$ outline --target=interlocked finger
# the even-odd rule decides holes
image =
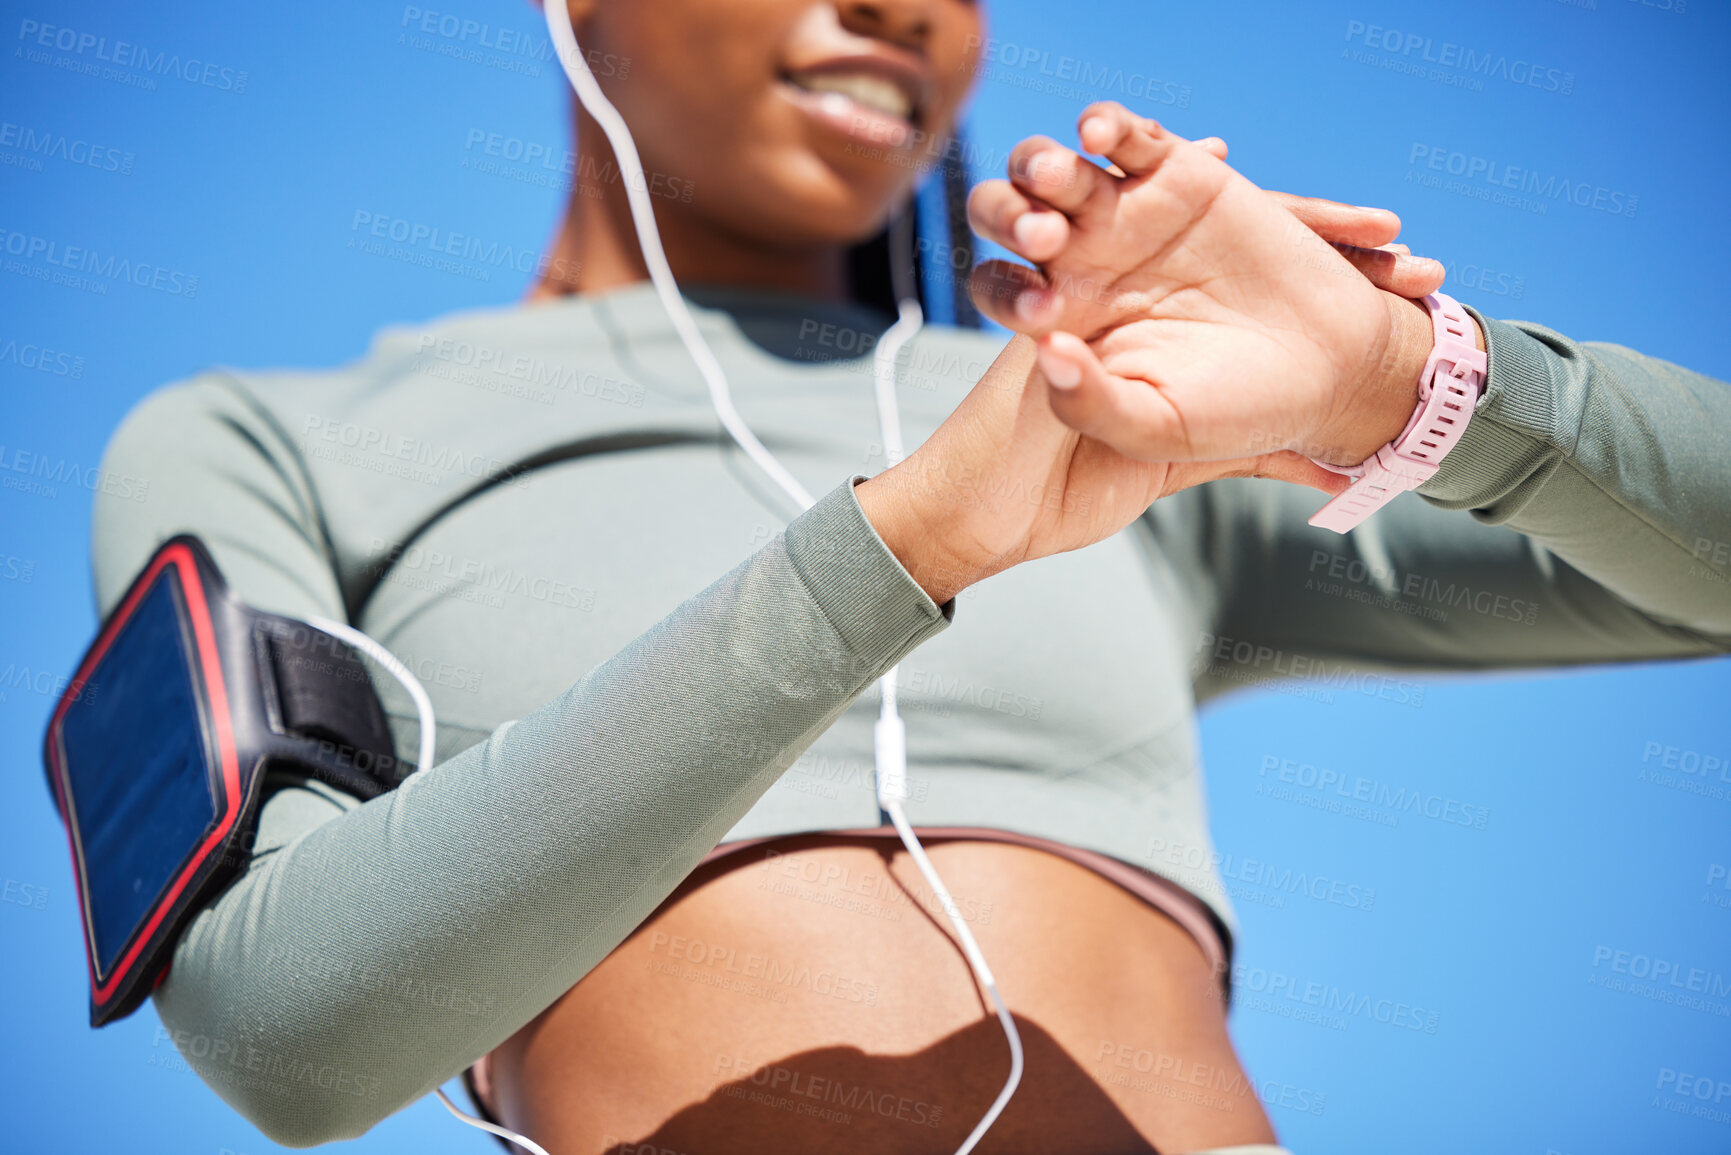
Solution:
[[[988,180],[975,187],[969,197],[968,210],[970,225],[976,234],[1011,251],[1029,261],[1044,262],[1064,251],[1070,237],[1070,228],[1067,216],[1029,198],[1005,180]]]
[[[1104,217],[1103,211],[1115,203],[1120,179],[1050,138],[1034,137],[1023,141],[1012,151],[1008,167],[1010,182],[1025,195],[1073,218]]]
[[[1141,176],[1152,172],[1169,153],[1175,139],[1156,122],[1136,115],[1117,102],[1099,102],[1086,108],[1078,120],[1078,132],[1083,148],[1093,154],[1105,157],[1127,176]]]

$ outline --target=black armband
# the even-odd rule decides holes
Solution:
[[[161,546],[103,625],[51,716],[43,753],[50,785],[68,834],[89,960],[92,1027],[130,1015],[166,975],[175,943],[190,918],[247,869],[267,768],[319,779],[362,800],[374,798],[402,780],[384,712],[365,668],[349,645],[299,620],[253,610],[232,594],[200,540],[183,534]]]

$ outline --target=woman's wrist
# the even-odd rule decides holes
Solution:
[[[940,606],[973,583],[989,575],[987,567],[971,561],[952,544],[958,521],[919,487],[906,484],[908,473],[905,463],[857,485],[854,492],[865,515],[887,547],[917,584]]]
[[[1389,342],[1374,368],[1353,391],[1352,404],[1342,420],[1315,440],[1329,449],[1320,456],[1334,464],[1351,467],[1362,463],[1401,434],[1418,408],[1420,379],[1435,344],[1435,331],[1429,310],[1423,302],[1381,292],[1389,317]],[[1473,329],[1476,346],[1482,351],[1486,348],[1483,332],[1474,320]]]

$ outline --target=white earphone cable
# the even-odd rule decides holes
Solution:
[[[925,851],[902,807],[908,796],[905,727],[897,708],[899,666],[891,668],[880,680],[880,716],[873,730],[877,799],[953,927],[974,974],[991,999],[1011,1050],[1011,1069],[1002,1090],[955,1154],[968,1155],[993,1125],[1018,1088],[1024,1067],[1024,1055],[1019,1033],[966,920]],[[900,350],[923,326],[923,313],[911,288],[898,287],[899,318],[879,341],[875,356],[875,393],[887,467],[896,465],[905,457],[895,391],[895,363]],[[892,227],[890,244],[897,282],[912,282],[906,231],[912,214],[903,214]]]
[[[898,667],[892,667],[880,680],[880,716],[873,731],[878,805],[890,819],[904,845],[952,925],[974,974],[991,998],[1011,1051],[1011,1070],[1000,1093],[955,1154],[968,1155],[999,1117],[1018,1087],[1024,1068],[1023,1048],[1017,1028],[999,992],[994,977],[962,913],[926,853],[905,814],[903,804],[908,796],[905,727],[897,709]],[[900,351],[923,327],[923,314],[918,301],[911,258],[911,213],[903,213],[891,227],[892,278],[898,300],[898,319],[880,340],[874,355],[874,381],[881,436],[887,468],[900,463],[905,455],[895,388],[895,365]]]
[[[577,43],[566,5],[559,0],[549,0],[543,8],[554,49],[582,105],[598,123],[613,148],[647,269],[664,308],[708,386],[716,413],[732,439],[804,510],[814,505],[814,500],[760,442],[733,407],[723,370],[705,341],[678,288],[660,240],[643,166],[627,125],[596,82]]]
[[[533,1155],[550,1155],[545,1149],[528,1138],[506,1128],[488,1122],[464,1111],[457,1106],[441,1087],[436,1089],[435,1093],[450,1113],[462,1122],[505,1139],[526,1149]]]
[[[602,128],[615,152],[648,271],[666,312],[708,386],[716,414],[735,443],[804,510],[815,504],[811,496],[761,443],[734,409],[724,372],[704,338],[678,289],[660,241],[642,164],[624,120],[606,98],[584,61],[564,1],[551,0],[543,7],[553,45],[581,103]],[[903,810],[907,789],[905,727],[896,709],[897,667],[880,679],[881,709],[874,736],[878,800],[957,934],[970,967],[993,1003],[1011,1050],[1011,1071],[998,1097],[955,1153],[968,1155],[1000,1115],[1019,1085],[1025,1060],[1018,1030],[964,916],[927,856]],[[904,457],[895,387],[895,362],[900,349],[922,328],[923,318],[914,286],[907,227],[912,214],[904,213],[891,228],[892,276],[898,303],[899,318],[881,338],[875,354],[875,394],[887,466],[894,466]],[[383,646],[358,629],[326,619],[309,618],[308,623],[351,644],[376,661],[404,686],[415,703],[420,729],[417,769],[433,766],[436,732],[432,701],[413,673]],[[438,1087],[434,1093],[458,1120],[515,1143],[535,1155],[548,1155],[545,1149],[524,1136],[464,1112]]]
[[[615,152],[650,276],[676,329],[707,382],[719,419],[743,450],[805,510],[814,503],[811,497],[754,436],[734,409],[724,373],[699,332],[678,290],[661,245],[641,162],[627,126],[596,83],[579,48],[566,4],[552,0],[543,6],[551,38],[580,101],[603,130]],[[879,681],[882,701],[875,737],[879,805],[888,816],[956,931],[975,975],[992,999],[1011,1049],[1011,1070],[1003,1090],[956,1153],[967,1155],[995,1121],[1018,1087],[1025,1062],[1019,1034],[966,921],[924,851],[902,809],[906,794],[905,728],[896,707],[897,670],[893,668]],[[891,230],[892,272],[899,318],[879,342],[875,358],[875,392],[887,465],[894,466],[904,457],[894,379],[896,355],[923,325],[910,259],[909,214],[903,214]]]
[[[420,682],[389,650],[359,629],[322,617],[303,618],[309,624],[346,642],[377,662],[405,687],[415,704],[419,721],[419,746],[416,764],[417,770],[433,765],[436,736],[433,708],[429,696]]]

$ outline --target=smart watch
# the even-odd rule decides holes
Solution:
[[[1437,292],[1423,299],[1433,324],[1436,342],[1420,376],[1417,407],[1403,432],[1355,468],[1344,468],[1311,458],[1318,465],[1354,479],[1349,488],[1333,498],[1308,520],[1310,525],[1344,533],[1358,525],[1400,493],[1415,488],[1430,479],[1466,429],[1483,388],[1488,366],[1487,354],[1477,348],[1472,319],[1456,299]]]

